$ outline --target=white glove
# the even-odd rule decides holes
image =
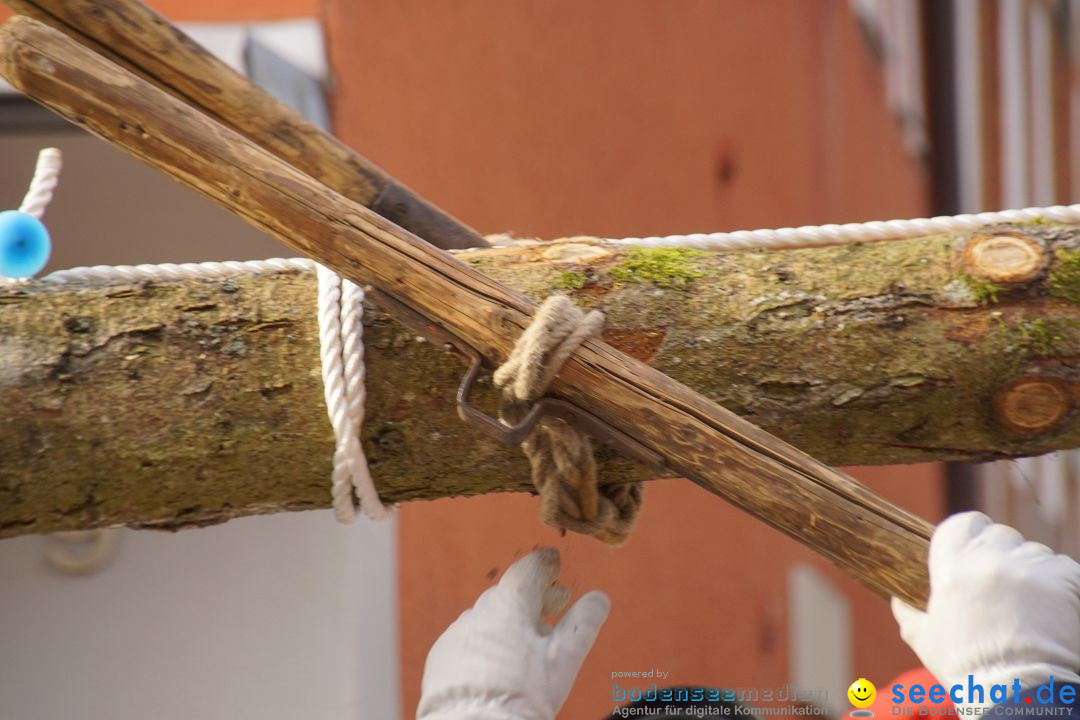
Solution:
[[[930,596],[926,613],[915,609],[895,597],[891,604],[902,636],[924,664],[947,689],[961,683],[965,702],[969,675],[984,688],[984,705],[993,704],[989,697],[992,685],[1006,685],[1010,703],[1013,699],[1014,679],[1019,679],[1022,689],[1030,689],[1054,679],[1055,685],[1080,681],[1080,564],[1037,543],[1027,542],[1014,528],[992,523],[988,517],[975,511],[949,517],[936,528],[930,544],[929,559]]]
[[[611,604],[606,594],[596,591],[584,595],[553,628],[541,622],[541,615],[555,614],[565,606],[569,591],[553,585],[559,573],[559,554],[553,549],[540,549],[531,553],[509,567],[497,585],[489,589],[446,630],[431,649],[424,670],[421,699],[417,713],[418,720],[552,720],[565,701],[582,664],[608,614]]]

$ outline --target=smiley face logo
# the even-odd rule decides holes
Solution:
[[[850,701],[856,708],[865,708],[870,706],[874,701],[876,697],[876,689],[874,685],[864,678],[860,678],[852,683],[848,690],[847,694]]]

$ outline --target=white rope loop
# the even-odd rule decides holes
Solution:
[[[372,480],[360,440],[365,393],[362,342],[362,289],[321,265],[316,265],[319,287],[318,303],[320,343],[325,397],[328,413],[336,438],[331,490],[335,515],[339,522],[348,523],[355,521],[354,492],[366,514],[376,520],[388,517],[389,512],[379,499]]]
[[[342,312],[340,324],[342,331],[342,356],[344,360],[343,375],[345,383],[345,393],[350,421],[355,431],[347,436],[355,440],[355,451],[352,455],[353,469],[353,486],[362,509],[370,519],[379,520],[389,518],[391,511],[382,504],[374,485],[360,439],[365,414],[366,392],[366,366],[364,360],[363,327],[362,321],[364,293],[360,286],[347,279],[342,278]]]
[[[328,415],[335,434],[335,447],[331,485],[334,513],[337,521],[351,524],[356,518],[354,495],[358,499],[362,510],[371,520],[387,519],[392,512],[380,500],[368,467],[360,437],[364,417],[365,387],[365,371],[362,333],[363,289],[307,258],[275,258],[266,260],[168,264],[146,264],[131,266],[93,266],[57,271],[41,278],[41,282],[50,283],[172,281],[225,278],[230,276],[268,273],[289,270],[316,270],[318,282],[318,318],[323,385]]]
[[[56,148],[45,148],[39,152],[34,173],[27,192],[18,210],[37,219],[41,220],[57,186],[62,163],[61,151]]]

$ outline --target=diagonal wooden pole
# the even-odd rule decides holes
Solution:
[[[188,37],[165,18],[137,0],[3,0],[12,10],[46,24],[212,117],[327,186],[441,248],[456,249],[488,245],[478,233],[420,197],[372,163],[253,83]]]
[[[0,28],[0,72],[16,89],[214,200],[252,224],[358,283],[370,284],[480,352],[492,365],[502,361],[531,318],[534,307],[526,298],[305,175],[243,137],[59,33],[29,18],[15,18]],[[662,456],[668,467],[821,553],[874,591],[924,606],[928,590],[926,558],[930,525],[870,492],[846,475],[824,465],[655,370],[599,341],[589,340],[574,353],[552,385],[553,393],[582,407]]]

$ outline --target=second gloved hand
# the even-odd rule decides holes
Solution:
[[[1027,541],[1013,528],[993,523],[983,513],[971,512],[952,516],[938,526],[931,541],[929,555],[930,595],[926,612],[918,611],[896,598],[891,602],[902,636],[947,690],[958,683],[967,689],[969,675],[984,688],[984,704],[989,704],[992,685],[1006,685],[1011,700],[1015,678],[1025,690],[1053,680],[1055,684],[1080,683],[1080,566],[1068,556],[1056,554],[1044,545]]]
[[[536,550],[510,566],[496,586],[489,589],[442,634],[430,651],[425,667],[418,720],[552,720],[564,703],[579,670],[609,612],[610,602],[605,594],[595,591],[587,594],[574,604],[553,628],[541,622],[541,615],[557,613],[565,605],[568,591],[553,584],[559,573],[559,555],[553,548]]]

